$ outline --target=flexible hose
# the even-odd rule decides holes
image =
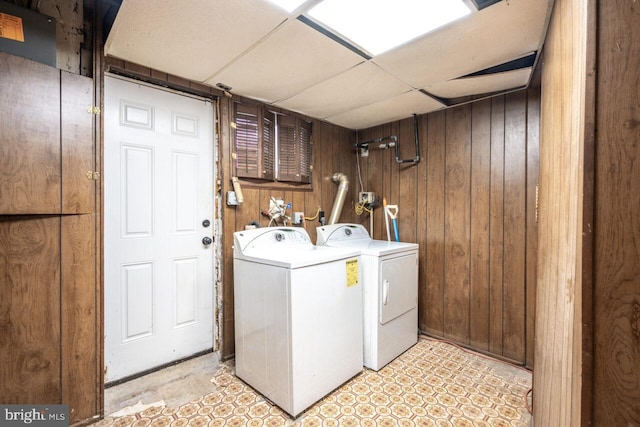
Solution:
[[[342,173],[334,173],[332,177],[332,181],[338,184],[338,191],[335,198],[333,207],[330,216],[328,224],[330,225],[338,222],[342,211],[349,185],[349,181],[346,175]]]

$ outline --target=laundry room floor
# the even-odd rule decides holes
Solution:
[[[218,364],[210,380],[210,391],[182,405],[160,404],[123,416],[106,418],[93,425],[97,427],[154,426],[313,426],[508,426],[530,426],[531,420],[524,397],[531,386],[532,377],[529,371],[464,350],[447,343],[421,337],[417,344],[378,372],[366,369],[293,420],[287,415],[233,375],[233,361]]]
[[[219,359],[216,353],[211,352],[179,363],[117,385],[105,389],[104,407],[105,415],[118,414],[125,414],[133,412],[139,412],[143,409],[135,410],[142,406],[163,404],[168,407],[177,407],[190,402],[211,392],[212,388],[211,378],[215,375],[219,367]]]

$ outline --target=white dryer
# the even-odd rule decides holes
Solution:
[[[418,296],[418,245],[414,243],[392,242],[371,239],[364,226],[357,224],[334,224],[317,228],[317,245],[360,250],[361,264],[364,298],[363,314],[364,336],[364,366],[377,371],[412,346],[417,343],[418,333],[417,308]]]
[[[362,371],[363,361],[362,289],[359,265],[359,252],[354,249],[337,249],[314,246],[303,228],[270,227],[234,232],[234,287],[236,375],[284,410],[294,417],[351,378]]]

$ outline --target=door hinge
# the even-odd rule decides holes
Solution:
[[[98,115],[102,112],[101,111],[100,107],[96,106],[88,106],[87,109],[87,113],[91,114]]]
[[[99,180],[100,178],[100,172],[91,171],[87,171],[86,174],[87,179],[90,180]]]

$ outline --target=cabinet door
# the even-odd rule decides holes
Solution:
[[[93,213],[95,204],[95,181],[87,177],[87,172],[95,170],[95,159],[93,137],[93,127],[94,115],[88,112],[88,108],[93,105],[93,84],[92,79],[62,71],[60,80],[61,88],[61,117],[62,181],[62,213]]]
[[[0,217],[0,401],[4,404],[35,404],[60,403],[61,384],[60,355],[60,217],[25,216],[21,217]]]
[[[2,116],[0,123],[0,214],[60,213],[61,199],[60,185],[61,181],[60,125],[60,71],[48,66],[0,52],[0,109]]]
[[[95,237],[96,217],[93,213],[86,215],[65,215],[61,217],[61,273],[62,277],[61,304],[62,402],[69,405],[71,423],[89,419],[100,412],[97,390],[101,387],[99,374],[100,370],[99,353],[101,342],[98,330],[98,296],[96,292],[96,258]]]

